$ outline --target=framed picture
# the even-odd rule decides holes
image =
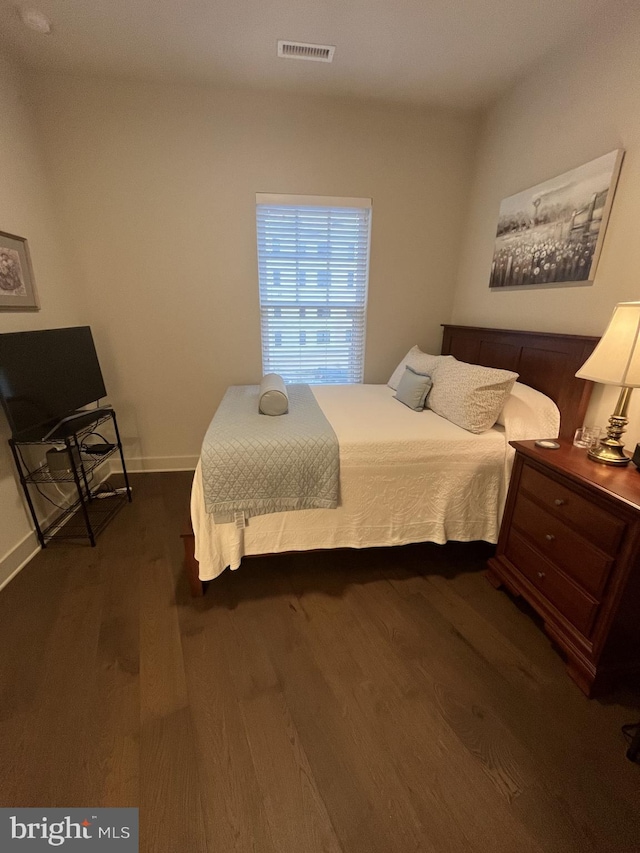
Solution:
[[[27,241],[23,238],[0,231],[0,310],[17,310],[21,311],[38,310],[39,306]]]
[[[624,152],[618,149],[566,173],[501,201],[489,288],[519,288],[529,286],[558,286],[572,284],[589,284],[593,282],[602,245]]]

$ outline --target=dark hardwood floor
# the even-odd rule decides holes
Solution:
[[[59,544],[38,555],[0,594],[0,806],[140,806],[141,851],[152,853],[320,853],[440,853],[464,851],[484,853],[629,853],[640,850],[640,767],[627,761],[620,725],[640,718],[638,695],[622,691],[604,701],[587,700],[566,676],[561,659],[535,624],[508,596],[491,588],[480,574],[489,546],[465,545],[413,547],[252,559],[210,585],[203,600],[191,600],[181,570],[181,533],[191,480],[188,474],[135,475],[133,505],[124,509],[93,548]]]

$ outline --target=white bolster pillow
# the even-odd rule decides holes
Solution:
[[[259,411],[263,414],[271,416],[277,416],[282,415],[288,412],[288,397],[285,384],[281,376],[275,373],[271,373],[263,376],[260,384],[259,403]]]

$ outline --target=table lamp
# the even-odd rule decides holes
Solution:
[[[575,375],[579,378],[622,387],[615,410],[609,420],[606,437],[588,451],[589,458],[600,463],[621,466],[627,465],[630,461],[623,451],[624,444],[620,440],[628,422],[627,414],[631,393],[634,387],[640,387],[640,302],[629,302],[617,304],[607,328],[592,354]]]

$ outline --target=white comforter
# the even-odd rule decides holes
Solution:
[[[228,566],[237,570],[244,555],[337,548],[386,546],[428,541],[443,544],[449,540],[496,542],[513,455],[507,441],[557,436],[560,415],[549,399],[522,385],[524,400],[515,399],[514,417],[480,435],[474,435],[427,410],[417,413],[397,402],[391,389],[381,385],[313,386],[314,395],[337,435],[340,448],[340,506],[332,510],[318,509],[279,513],[251,518],[243,530],[231,523],[216,525],[204,507],[200,464],[195,473],[192,493],[191,512],[201,579],[210,581]],[[513,392],[518,398],[518,384]]]

